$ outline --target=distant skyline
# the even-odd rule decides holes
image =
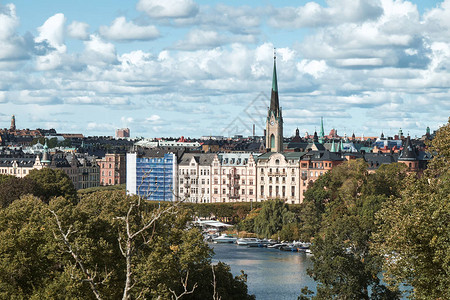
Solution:
[[[270,97],[274,47],[276,47],[279,97],[284,119],[284,137],[293,136],[297,127],[302,135],[320,130],[320,117],[324,118],[325,135],[334,127],[339,135],[378,136],[383,132],[392,137],[401,127],[405,135],[422,136],[427,126],[434,130],[446,123],[450,114],[450,1],[353,0],[303,1],[244,1],[144,0],[132,1],[110,0],[80,1],[4,1],[0,0],[0,128],[9,128],[11,115],[15,114],[17,128],[54,128],[59,132],[114,136],[115,129],[129,127],[132,136],[157,137],[164,136],[251,135],[254,123],[257,135],[262,135]]]

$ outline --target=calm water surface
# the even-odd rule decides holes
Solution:
[[[300,293],[302,287],[307,286],[311,291],[316,291],[316,283],[306,274],[306,270],[312,267],[312,263],[309,257],[304,253],[286,252],[275,249],[259,248],[248,248],[244,246],[239,246],[235,244],[209,244],[214,250],[213,264],[221,261],[231,266],[232,275],[240,275],[240,270],[244,270],[248,277],[247,283],[250,294],[254,294],[257,300],[264,299],[297,299]]]

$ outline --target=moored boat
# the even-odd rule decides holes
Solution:
[[[237,238],[231,235],[227,234],[222,234],[221,236],[214,238],[213,237],[213,242],[216,243],[235,243],[237,240]]]
[[[236,243],[237,244],[241,246],[250,246],[257,245],[262,241],[256,238],[241,238],[237,240]]]

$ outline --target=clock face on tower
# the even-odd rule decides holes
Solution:
[[[272,120],[270,123],[270,125],[274,126],[272,125],[274,125],[274,121]]]

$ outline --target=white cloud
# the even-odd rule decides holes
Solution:
[[[84,41],[85,49],[83,55],[83,61],[88,64],[93,65],[102,65],[109,64],[117,62],[117,56],[114,44],[103,41],[98,35],[92,34],[89,39],[90,40]]]
[[[70,37],[75,39],[84,40],[88,39],[89,35],[89,24],[83,22],[73,21],[72,23],[68,25],[67,29],[67,33]]]
[[[302,60],[301,62],[297,64],[297,68],[299,72],[302,72],[310,75],[317,79],[318,78],[327,70],[327,66],[325,60]]]
[[[156,114],[152,115],[149,117],[148,117],[145,119],[147,122],[156,123],[161,120],[161,117],[158,115],[154,115]]]
[[[137,40],[143,41],[146,40],[152,40],[158,38],[160,34],[157,28],[153,25],[147,26],[139,26],[130,21],[131,22],[126,21],[125,17],[117,17],[112,23],[110,27],[105,26],[101,26],[99,30],[100,34],[104,37],[110,40],[123,41],[121,42]]]
[[[286,7],[274,9],[274,15],[270,18],[269,23],[277,27],[297,28],[308,27],[315,27],[326,26],[335,24],[350,23],[357,23],[377,18],[382,14],[383,10],[379,5],[378,1],[366,0],[327,0],[328,7],[323,7],[314,2],[309,2],[302,6],[294,8],[286,8]]]
[[[25,42],[23,38],[17,35],[16,30],[19,25],[19,20],[16,14],[16,9],[14,4],[8,4],[4,6],[0,5],[0,65],[0,69],[2,69],[16,66],[15,61],[24,59],[29,57],[25,47]],[[11,63],[7,62],[11,61]]]
[[[55,69],[63,65],[63,57],[67,49],[66,45],[64,44],[65,32],[64,28],[66,20],[65,16],[61,13],[58,13],[47,19],[42,26],[37,28],[40,35],[34,39],[37,44],[45,54],[41,56],[36,56],[36,70],[50,70]]]
[[[182,18],[191,17],[195,16],[198,12],[198,5],[192,0],[166,0],[162,1],[156,0],[140,0],[137,4],[137,9],[146,13],[153,18]]]
[[[59,52],[66,52],[66,47],[64,44],[64,26],[66,19],[63,13],[58,13],[47,19],[42,26],[37,28],[39,35],[34,41],[38,42],[48,41],[49,45],[54,48]]]

